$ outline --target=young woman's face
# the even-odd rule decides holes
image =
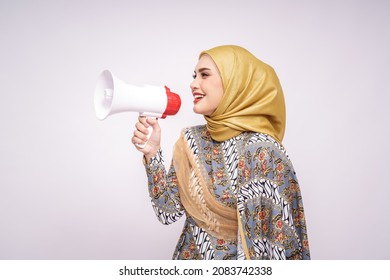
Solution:
[[[221,100],[223,95],[223,85],[221,77],[218,69],[214,62],[209,55],[202,55],[199,60],[196,66],[194,73],[194,80],[190,85],[191,89],[194,99],[193,103],[194,103],[193,111],[196,113],[201,114],[208,116],[212,114],[215,111]]]

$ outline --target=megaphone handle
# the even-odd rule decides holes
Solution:
[[[136,144],[139,148],[143,149],[146,145],[147,144],[152,133],[153,129],[150,125],[148,128],[148,134],[147,138],[148,140],[143,144]],[[146,116],[140,115],[141,116],[147,118]]]

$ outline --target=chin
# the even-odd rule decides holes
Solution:
[[[195,105],[193,108],[193,112],[197,114],[204,114],[200,111],[202,110],[199,110]]]
[[[200,115],[208,116],[212,114],[213,113],[209,111],[211,110],[207,110],[207,108],[203,108],[202,110],[202,107],[198,106],[195,105],[193,108],[193,112],[197,114],[202,114]]]

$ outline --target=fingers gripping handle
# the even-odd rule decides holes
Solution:
[[[136,145],[140,148],[142,149],[145,148],[146,144],[147,144],[152,133],[153,129],[150,125],[148,128],[149,133],[148,131],[148,137],[147,135],[148,140],[144,143],[143,144],[139,143],[139,144],[137,143]]]
[[[146,142],[142,144],[143,143],[136,143],[137,146],[142,149],[145,147],[148,142],[153,131],[153,129],[150,125],[148,128],[147,142],[146,140]],[[146,118],[148,117],[142,114],[140,114],[141,117]]]

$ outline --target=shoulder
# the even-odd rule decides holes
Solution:
[[[204,151],[205,147],[209,147],[212,143],[212,140],[210,135],[206,127],[206,125],[200,125],[196,126],[188,127],[182,129],[181,138],[191,150],[194,154],[198,154]]]
[[[182,133],[200,133],[207,130],[206,127],[206,125],[196,125],[198,126],[194,126],[186,127],[182,129]]]
[[[246,141],[240,158],[239,167],[241,166],[243,173],[241,182],[246,183],[252,176],[266,180],[270,180],[278,186],[288,186],[291,179],[292,180],[297,181],[295,171],[292,163],[283,145],[271,136],[261,133],[250,133],[250,137]]]
[[[206,125],[198,125],[196,126],[186,127],[182,129],[182,134],[186,140],[197,138],[195,139],[202,139],[207,140],[209,137],[211,141],[211,139],[210,135],[206,127]]]
[[[254,151],[261,149],[266,149],[281,156],[286,157],[286,159],[289,159],[287,152],[284,146],[274,138],[268,134],[256,132],[257,133],[249,133],[247,137],[246,138],[244,148],[245,150]]]

